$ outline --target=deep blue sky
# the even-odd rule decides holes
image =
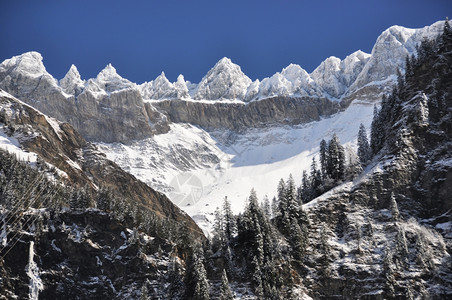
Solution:
[[[34,50],[42,53],[47,70],[58,79],[62,78],[72,63],[76,65],[84,79],[93,77],[110,62],[115,67],[120,75],[138,83],[152,80],[164,70],[170,81],[175,81],[178,74],[182,73],[188,81],[198,82],[219,59],[226,56],[241,66],[243,71],[252,79],[268,77],[291,63],[297,63],[310,72],[326,58],[333,55],[342,58],[359,49],[369,53],[378,35],[391,25],[400,25],[413,28],[423,27],[448,16],[452,18],[452,0],[356,0],[352,1],[332,0],[275,0],[271,1],[237,0],[182,0],[137,1],[133,0],[116,1],[86,0],[71,1],[63,0],[0,0],[0,61],[28,51]]]

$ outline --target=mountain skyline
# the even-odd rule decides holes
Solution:
[[[47,1],[38,5],[23,1],[1,3],[0,17],[1,27],[0,35],[5,42],[0,52],[0,61],[28,51],[42,52],[48,72],[61,80],[72,64],[76,65],[84,79],[94,77],[110,62],[123,77],[138,83],[154,80],[163,70],[170,82],[175,82],[178,75],[182,73],[187,81],[198,82],[215,63],[223,57],[227,57],[242,67],[242,71],[253,80],[269,77],[294,62],[311,73],[327,57],[335,56],[341,59],[359,49],[367,53],[371,51],[376,36],[391,25],[399,25],[411,28],[417,28],[444,19],[451,7],[446,1],[434,1],[426,4],[419,1],[366,4],[354,1],[338,4],[333,2],[314,4],[290,1],[285,3],[258,2],[254,1],[220,3],[201,1],[190,3],[174,1],[167,3],[150,2],[121,5],[117,2],[101,3],[59,3]]]

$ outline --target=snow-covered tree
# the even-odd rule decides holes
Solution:
[[[361,122],[358,134],[358,154],[359,160],[362,166],[363,166],[367,165],[369,160],[370,160],[371,152],[367,136],[367,132],[365,127]]]
[[[220,209],[217,207],[214,213],[214,218],[212,234],[213,235],[212,240],[213,247],[222,247],[225,245],[226,241],[224,221],[223,215],[221,213]]]
[[[220,294],[220,300],[233,300],[234,298],[233,294],[229,286],[228,278],[227,277],[226,270],[223,270],[221,281]]]
[[[235,217],[232,211],[230,201],[225,196],[223,204],[223,210],[224,222],[223,220],[224,225],[225,237],[227,239],[228,243],[236,233],[237,228],[236,227],[236,222]]]
[[[312,189],[311,179],[306,170],[303,170],[302,174],[301,193],[301,197],[302,203],[306,203],[312,200],[314,197]]]
[[[373,119],[371,125],[371,136],[370,147],[373,155],[376,155],[381,148],[383,143],[382,137],[384,132],[384,127],[381,120],[380,112],[377,107],[378,106],[374,105],[373,115]],[[386,95],[383,95],[382,102],[382,107],[387,102],[387,98]]]
[[[167,282],[169,283],[167,289],[167,294],[170,299],[181,299],[183,295],[183,291],[185,290],[184,276],[184,272],[183,268],[180,263],[177,254],[177,247],[174,247],[170,254],[170,260],[168,265],[167,276]]]
[[[415,116],[417,123],[421,126],[423,126],[428,125],[429,115],[428,99],[424,92],[422,95],[418,95],[417,99],[417,107],[416,105],[417,115]]]
[[[281,178],[278,184],[277,189],[277,194],[278,212],[278,216],[282,216],[281,217],[286,213],[287,209],[287,203],[285,197],[285,183],[283,179]]]
[[[287,210],[289,218],[294,218],[298,221],[299,215],[299,205],[296,199],[296,189],[294,181],[292,174],[290,174],[286,186],[285,193],[285,197],[287,205]]]
[[[325,140],[323,138],[320,143],[320,150],[319,148],[320,156],[320,163],[322,175],[324,177],[326,177],[327,173],[328,165],[328,146]]]
[[[311,185],[310,187],[312,194],[312,198],[314,198],[320,195],[321,193],[322,180],[322,176],[321,171],[317,169],[317,163],[315,158],[314,156],[311,163],[310,180]]]
[[[444,53],[451,51],[452,51],[452,30],[448,19],[447,17],[444,23],[443,32],[441,36],[440,47],[440,51]]]
[[[187,278],[187,288],[188,286],[187,293],[188,293],[187,298],[197,300],[206,300],[210,299],[209,292],[209,283],[207,277],[207,273],[203,263],[204,257],[203,251],[200,245],[195,247],[192,255],[190,267]]]
[[[349,156],[349,159],[348,164],[346,168],[346,176],[345,176],[347,180],[353,180],[357,177],[362,173],[363,169],[359,160],[357,156],[354,152],[348,152]]]
[[[262,211],[263,211],[265,216],[269,219],[271,219],[272,215],[271,211],[271,207],[269,199],[267,195],[265,195],[262,201]]]
[[[339,139],[336,134],[334,134],[328,145],[328,159],[327,172],[330,177],[336,182],[338,182],[344,179],[345,171],[345,154],[344,149],[340,143]]]
[[[307,238],[301,228],[298,222],[295,218],[291,218],[290,222],[291,226],[291,228],[289,236],[289,242],[292,248],[292,251],[291,251],[293,258],[297,260],[301,260],[304,256],[307,244]]]

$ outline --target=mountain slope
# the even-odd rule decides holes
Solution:
[[[0,91],[0,120],[2,124],[2,129],[9,139],[14,138],[25,150],[36,154],[43,160],[64,172],[67,181],[74,186],[81,187],[88,186],[91,190],[101,186],[110,188],[114,195],[130,199],[140,206],[150,209],[162,217],[170,219],[180,223],[185,223],[195,232],[199,233],[199,229],[193,221],[184,213],[172,204],[164,195],[157,192],[146,185],[105,158],[104,154],[98,151],[95,146],[86,142],[68,123],[60,123],[50,118],[3,91]]]

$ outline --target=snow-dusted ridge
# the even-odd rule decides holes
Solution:
[[[178,77],[176,82],[170,82],[163,72],[154,80],[140,84],[133,83],[119,75],[114,67],[110,63],[93,79],[83,80],[73,64],[64,78],[58,81],[47,72],[42,61],[42,55],[36,52],[28,52],[4,61],[0,66],[0,72],[13,69],[26,76],[36,78],[42,76],[50,76],[53,80],[53,86],[68,96],[72,95],[76,96],[83,92],[89,92],[97,98],[107,95],[113,92],[129,88],[138,90],[144,100],[170,100],[174,99],[191,100],[235,100],[247,102],[277,96],[291,96],[296,97],[305,96],[324,97],[334,100],[339,100],[368,84],[375,81],[383,81],[398,69],[403,69],[406,56],[414,53],[416,45],[420,43],[424,38],[431,38],[436,36],[442,31],[442,20],[431,25],[418,29],[411,29],[400,26],[393,26],[384,31],[377,39],[370,55],[359,50],[342,59],[332,56],[323,61],[313,72],[309,73],[300,66],[295,64],[291,64],[279,72],[270,77],[254,81],[244,74],[239,66],[235,64],[228,58],[224,57],[213,66],[197,85],[186,80],[182,74]]]

